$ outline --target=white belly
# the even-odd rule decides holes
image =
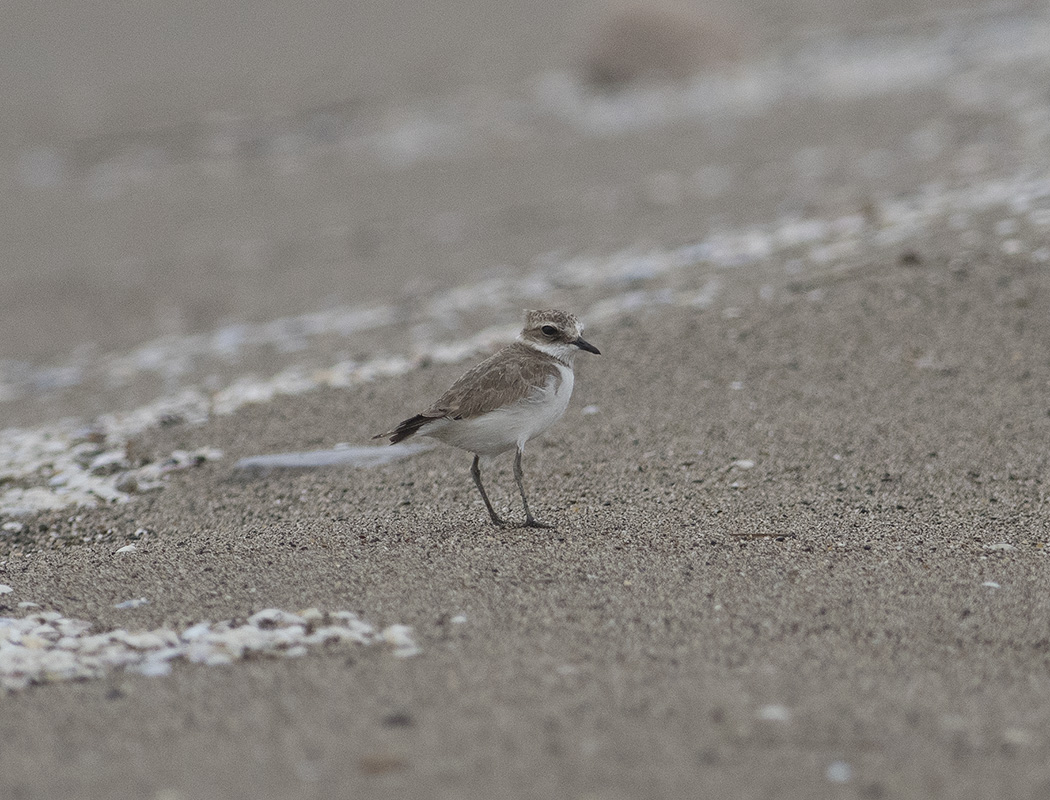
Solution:
[[[462,449],[482,455],[495,455],[516,447],[523,448],[525,443],[541,434],[558,420],[565,412],[573,390],[574,378],[572,369],[559,364],[560,382],[552,377],[544,388],[535,392],[532,397],[510,406],[467,420],[439,420],[427,426],[421,433]]]

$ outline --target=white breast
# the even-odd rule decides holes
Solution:
[[[567,408],[574,386],[574,374],[572,368],[557,364],[561,378],[560,382],[552,377],[542,392],[534,399],[526,402],[523,407],[525,413],[522,428],[522,434],[517,441],[520,446],[539,435],[561,418]]]

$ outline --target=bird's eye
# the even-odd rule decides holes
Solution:
[[[552,337],[557,335],[558,331],[554,326],[548,325],[544,325],[541,329],[542,333],[547,336]]]

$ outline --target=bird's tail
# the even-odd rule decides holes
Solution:
[[[419,414],[403,421],[392,430],[372,437],[374,439],[382,439],[389,438],[391,444],[396,444],[410,437],[418,432],[422,426],[428,422],[433,421],[433,417],[429,417]]]

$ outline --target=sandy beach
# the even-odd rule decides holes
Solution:
[[[38,306],[19,305],[25,336],[5,337],[0,484],[0,619],[55,612],[51,627],[86,621],[92,633],[169,631],[168,645],[134,639],[122,667],[80,660],[91,673],[69,681],[53,671],[0,695],[0,796],[14,798],[687,798],[1036,798],[1050,793],[1050,505],[1046,504],[1050,426],[1050,117],[1045,7],[1012,6],[1008,15],[948,4],[921,17],[901,10],[835,28],[831,7],[775,38],[772,11],[750,8],[765,25],[733,69],[701,83],[594,100],[565,88],[526,102],[513,86],[559,56],[539,49],[474,86],[476,106],[452,103],[448,86],[397,108],[468,119],[410,160],[386,164],[346,144],[305,147],[303,171],[266,212],[242,217],[270,266],[199,259],[159,290],[146,279],[112,291],[125,259],[84,265],[85,291],[109,295],[113,315],[62,316],[71,298],[10,267],[3,278]],[[602,356],[577,359],[575,393],[565,417],[524,455],[531,506],[554,530],[492,527],[469,474],[470,455],[441,446],[375,467],[235,470],[239,458],[373,444],[369,437],[426,406],[470,365],[513,336],[523,307],[556,307],[579,313]],[[169,203],[215,202],[279,184],[280,169],[263,158],[253,181],[188,188],[195,157],[148,174],[93,218],[151,197],[142,225],[173,225]],[[372,627],[356,641],[305,640],[320,623],[247,623],[262,610],[348,612]],[[353,175],[374,202],[328,242],[317,221]],[[294,641],[228,658],[228,637],[202,655],[201,622],[213,632],[287,630]],[[485,474],[498,509],[522,515],[507,456]],[[305,203],[283,230],[260,232],[267,215]],[[163,264],[185,233],[175,232],[143,260]],[[59,633],[37,632],[33,649],[60,650]],[[816,90],[809,63],[840,69]],[[362,123],[379,142],[390,109]],[[68,320],[50,341],[38,319]],[[478,107],[501,124],[477,131]],[[512,32],[486,19],[496,41]],[[282,273],[280,252],[299,265]]]

